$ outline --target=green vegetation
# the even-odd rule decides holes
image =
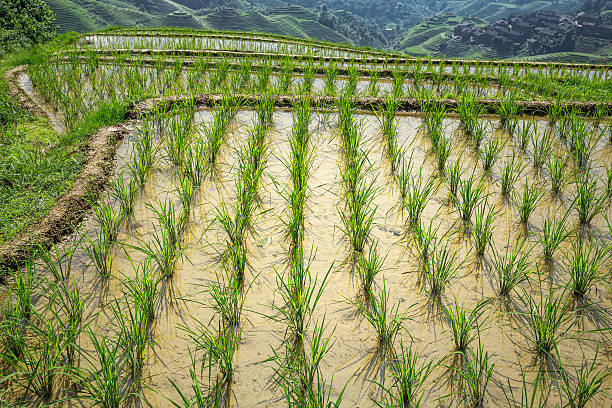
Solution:
[[[350,406],[420,406],[479,407],[496,403],[503,392],[510,407],[547,406],[549,396],[558,406],[609,405],[608,356],[598,350],[609,342],[609,268],[611,260],[609,131],[610,123],[609,67],[597,66],[480,62],[406,58],[369,49],[278,36],[169,29],[153,30],[109,29],[75,45],[76,36],[62,35],[54,42],[6,59],[4,69],[26,62],[23,80],[8,84],[25,99],[29,80],[47,108],[63,129],[55,131],[46,120],[20,109],[5,86],[1,98],[4,213],[11,216],[4,243],[17,236],[68,189],[89,156],[104,153],[107,167],[96,179],[97,190],[73,189],[89,201],[92,215],[59,245],[24,253],[22,263],[4,271],[0,302],[0,406],[84,403],[93,406],[144,406],[207,407],[233,404],[327,407]],[[90,136],[104,126],[122,123],[110,129],[109,153],[90,145]],[[56,197],[35,213],[37,197]],[[59,218],[74,213],[58,205]],[[292,8],[295,20],[304,14]]]

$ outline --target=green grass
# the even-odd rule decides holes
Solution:
[[[4,80],[4,72],[21,63],[33,61],[41,57],[40,48],[31,51],[7,56],[0,64],[0,102],[0,171],[0,246],[10,240],[44,217],[63,194],[68,191],[85,161],[83,150],[85,139],[99,128],[120,122],[124,119],[128,108],[127,103],[113,102],[105,102],[96,110],[91,111],[73,130],[66,134],[60,134],[55,131],[47,119],[37,118],[20,109],[7,93],[7,85]],[[72,40],[74,36],[61,36],[46,48],[52,49]]]

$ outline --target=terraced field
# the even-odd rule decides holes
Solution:
[[[62,198],[36,234],[18,238],[0,249],[1,262],[7,269],[0,322],[0,399],[6,406],[52,405],[188,407],[228,406],[577,407],[610,405],[612,218],[612,74],[610,66],[518,62],[431,60],[284,37],[210,32],[121,30],[86,35],[70,47],[14,72],[14,87],[65,133],[79,127],[85,115],[112,101],[131,101],[125,122],[95,131],[90,137],[91,152],[74,187],[82,192]],[[92,208],[85,220],[74,209]],[[74,231],[60,240],[57,230]]]

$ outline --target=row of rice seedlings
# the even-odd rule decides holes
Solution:
[[[181,235],[186,225],[187,219],[187,215],[185,211],[177,210],[176,205],[170,200],[163,202],[159,202],[159,209],[149,204],[146,205],[152,213],[157,221],[157,225],[150,241],[139,243],[136,248],[145,254],[149,259],[154,267],[155,272],[163,279],[172,279],[175,273],[177,263],[183,255],[185,248],[181,239]]]
[[[377,111],[377,118],[381,127],[381,131],[384,141],[383,148],[386,158],[390,165],[391,174],[395,182],[398,176],[399,169],[402,164],[404,157],[403,149],[399,144],[397,140],[397,132],[398,121],[395,117],[398,105],[397,100],[387,95],[384,107],[380,107]]]
[[[216,210],[216,220],[227,235],[221,251],[222,267],[221,281],[210,284],[206,289],[213,301],[212,306],[219,320],[212,328],[199,322],[196,329],[184,327],[201,356],[192,355],[192,366],[190,370],[195,396],[190,400],[176,384],[173,385],[181,398],[180,402],[173,401],[174,406],[215,406],[228,404],[232,396],[232,388],[235,381],[234,358],[239,346],[242,333],[241,319],[245,296],[251,286],[245,286],[248,249],[248,236],[254,225],[254,212],[259,204],[258,187],[266,160],[266,145],[265,138],[268,125],[271,123],[272,107],[268,98],[264,98],[257,110],[257,122],[249,131],[249,140],[238,152],[238,159],[236,185],[236,199],[231,209],[225,203]],[[208,383],[204,387],[200,382],[199,378],[204,372],[208,372]]]
[[[304,234],[306,201],[308,196],[308,181],[313,158],[313,149],[311,145],[311,134],[309,128],[312,118],[310,107],[308,100],[304,99],[294,105],[294,118],[292,131],[289,142],[290,146],[290,158],[284,165],[289,171],[291,180],[291,184],[285,192],[286,199],[289,205],[289,219],[286,223],[287,229],[286,236],[289,240],[289,255],[296,253],[303,243]]]
[[[266,139],[267,125],[271,123],[272,107],[269,98],[264,98],[257,110],[257,122],[249,131],[249,137],[247,143],[238,152],[238,172],[236,180],[236,200],[231,209],[224,203],[221,207],[216,209],[216,219],[227,235],[222,254],[223,261],[241,285],[244,283],[248,249],[247,241],[248,233],[252,230],[254,221],[254,212],[259,204],[260,199],[258,188],[266,162]]]
[[[212,121],[209,125],[204,127],[204,133],[206,160],[206,169],[213,180],[218,173],[218,158],[221,153],[224,141],[224,138],[233,119],[236,115],[239,109],[240,103],[226,94],[224,96],[214,112]]]
[[[352,265],[364,251],[370,240],[371,231],[375,210],[372,203],[376,191],[375,180],[367,181],[366,176],[372,169],[366,154],[362,149],[362,140],[363,134],[360,123],[355,123],[353,115],[353,104],[348,94],[343,94],[339,108],[340,123],[341,149],[343,163],[342,182],[345,198],[345,208],[340,214],[344,233],[347,239],[351,251]]]
[[[62,280],[62,276],[69,276],[69,267],[76,245],[69,245],[65,253],[55,249],[55,253],[41,253],[43,260],[42,265],[35,265],[31,260],[23,268],[13,271],[11,277],[13,285],[7,289],[6,296],[0,305],[0,329],[0,364],[2,368],[2,377],[0,381],[0,397],[6,405],[47,405],[59,400],[74,398],[76,390],[75,384],[80,378],[78,363],[81,352],[78,338],[87,325],[84,317],[84,307],[79,286]],[[41,275],[38,266],[46,266],[50,274],[48,278]]]
[[[93,210],[98,226],[95,236],[92,238],[86,235],[87,244],[85,250],[100,278],[105,280],[111,277],[114,251],[112,250],[117,241],[124,215],[122,211],[117,211],[111,202],[109,195],[104,195],[95,206],[93,204]]]
[[[165,148],[166,158],[176,169],[181,170],[185,161],[185,156],[189,142],[191,139],[193,127],[192,123],[195,109],[195,107],[192,102],[186,109],[176,108],[167,113],[167,118],[163,121],[165,122],[164,131],[162,137],[162,142]]]
[[[192,362],[190,373],[194,395],[191,399],[185,395],[185,390],[179,387],[171,381],[174,388],[180,396],[181,401],[171,401],[175,407],[196,407],[227,406],[232,398],[232,391],[235,380],[234,360],[239,346],[242,333],[242,326],[240,322],[244,296],[247,292],[230,269],[226,269],[226,281],[212,284],[207,290],[213,297],[213,302],[212,308],[218,312],[216,323],[206,324],[196,321],[197,328],[181,327],[189,336],[195,347],[194,352],[190,351]],[[206,373],[208,382],[203,386],[200,379]]]
[[[449,158],[451,151],[452,140],[445,135],[443,123],[446,113],[444,106],[435,104],[426,109],[425,122],[427,130],[427,133],[430,139],[433,151],[436,157],[438,171],[444,172],[447,159]]]

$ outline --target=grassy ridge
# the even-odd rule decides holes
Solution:
[[[70,132],[62,135],[55,130],[47,119],[33,116],[22,110],[13,100],[9,93],[4,74],[10,69],[22,64],[40,60],[44,54],[40,47],[27,52],[7,56],[0,61],[0,247],[45,216],[63,194],[69,190],[84,164],[84,155],[83,150],[87,137],[101,127],[120,122],[124,119],[127,108],[126,102],[107,103],[92,111]],[[47,47],[46,52],[75,40],[74,36],[64,35]]]

